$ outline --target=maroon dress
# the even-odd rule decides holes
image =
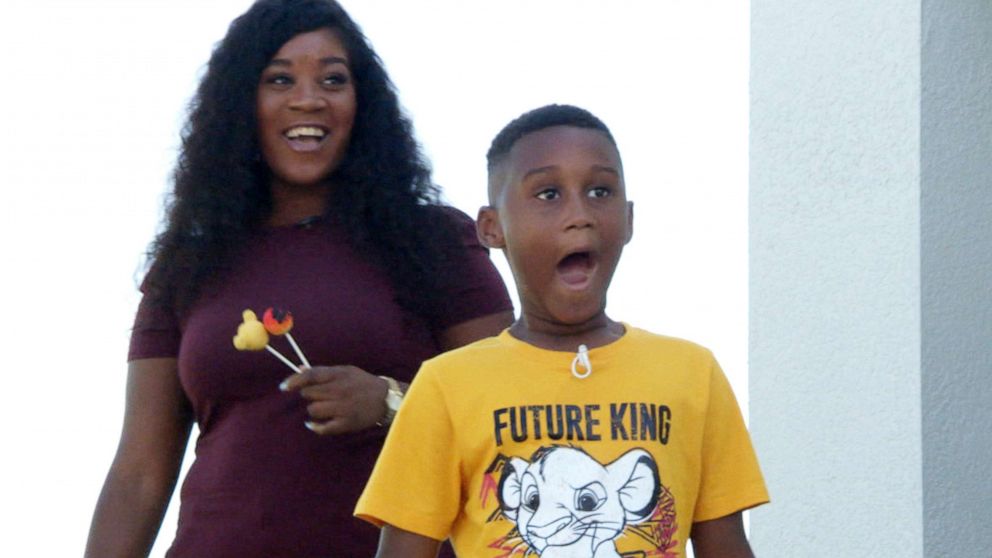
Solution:
[[[199,430],[195,460],[182,485],[178,529],[168,557],[372,557],[377,545],[379,530],[351,516],[381,446],[386,430],[377,428],[341,436],[319,436],[305,428],[306,404],[297,393],[282,393],[277,386],[292,371],[267,352],[240,352],[231,343],[244,309],[253,309],[260,318],[266,307],[280,307],[293,313],[295,324],[291,333],[313,365],[352,364],[372,373],[409,383],[422,361],[440,352],[433,334],[467,320],[512,309],[506,289],[475,234],[470,218],[459,213],[469,262],[449,271],[458,275],[458,287],[449,293],[437,323],[429,324],[403,311],[394,301],[393,289],[384,273],[350,248],[342,230],[327,223],[269,229],[256,235],[224,284],[204,295],[182,320],[144,300],[139,307],[128,358],[177,357],[181,383],[194,411]],[[295,362],[297,358],[284,337],[270,337],[270,344]]]

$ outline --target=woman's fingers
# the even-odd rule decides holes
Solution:
[[[340,373],[346,369],[355,367],[341,366],[317,366],[309,368],[302,368],[301,372],[288,376],[279,386],[282,391],[298,391],[310,386],[319,386],[333,381],[339,379]]]
[[[306,421],[305,426],[318,435],[332,435],[343,434],[352,430],[346,426],[344,422],[338,419],[333,419],[331,420],[322,422],[312,421]]]
[[[307,409],[310,418],[305,426],[318,434],[338,434],[360,430],[374,426],[385,415],[385,394],[388,386],[384,380],[357,367],[346,365],[342,366],[321,366],[305,369],[301,373],[290,376],[280,385],[280,389],[289,392],[295,391],[308,402]]]

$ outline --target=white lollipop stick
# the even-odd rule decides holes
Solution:
[[[285,364],[297,373],[301,373],[301,369],[295,364],[289,360],[279,352],[275,349],[270,346],[269,344],[264,347],[273,355],[279,359]]]
[[[310,363],[297,344],[291,334],[288,331],[284,334],[287,339],[304,366],[310,369],[311,365]]]

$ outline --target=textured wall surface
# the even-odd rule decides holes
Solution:
[[[987,0],[800,3],[752,1],[750,232],[750,398],[751,428],[772,493],[773,504],[752,513],[751,540],[759,556],[988,557],[992,546],[992,217],[992,3]]]
[[[924,533],[925,556],[982,557],[992,556],[992,3],[987,0],[923,1],[921,146],[922,178],[921,224],[923,376],[922,380]]]
[[[773,502],[751,513],[751,540],[758,557],[859,556],[913,558],[923,553],[921,468],[920,353],[920,1],[879,1],[783,2],[779,0],[752,0],[750,187],[750,425]]]

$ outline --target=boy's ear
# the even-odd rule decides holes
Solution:
[[[632,238],[633,232],[633,227],[634,213],[633,208],[634,206],[633,201],[627,201],[627,229],[626,233],[625,244],[630,242]]]
[[[505,248],[505,240],[497,209],[491,206],[484,206],[479,209],[476,225],[478,240],[486,247],[492,249],[501,249]]]

